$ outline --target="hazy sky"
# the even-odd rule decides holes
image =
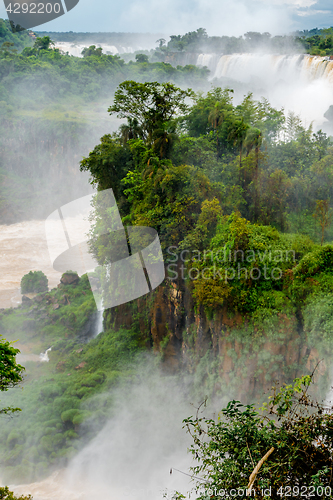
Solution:
[[[309,29],[315,27],[328,27],[333,25],[333,5],[331,0],[234,0],[231,4],[230,0],[132,0],[122,1],[98,0],[80,0],[79,4],[70,12],[60,18],[41,26],[35,29],[50,31],[133,32],[143,32],[173,34],[181,34],[202,27],[206,28],[209,35],[234,35],[238,36],[248,31],[267,31],[273,34],[283,34],[298,29]],[[1,0],[0,17],[6,17],[6,13]]]

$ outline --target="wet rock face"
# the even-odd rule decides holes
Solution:
[[[137,300],[106,311],[105,318],[105,328],[130,328],[138,318],[142,342],[154,352],[162,354],[162,360],[165,370],[172,373],[184,368],[193,371],[206,354],[217,360],[216,367],[217,372],[216,389],[228,387],[236,392],[238,399],[247,400],[262,391],[267,391],[277,381],[290,383],[294,378],[310,373],[321,357],[317,351],[308,347],[307,338],[302,325],[296,316],[289,317],[281,313],[277,314],[275,330],[270,332],[252,332],[245,330],[250,319],[237,312],[231,315],[225,306],[209,315],[205,308],[195,306],[189,287],[184,285],[184,281],[172,282],[166,280],[163,284],[150,294]],[[322,365],[320,375],[327,371],[326,366]]]

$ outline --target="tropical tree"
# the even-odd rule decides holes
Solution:
[[[208,121],[214,130],[216,134],[217,148],[217,152],[219,147],[218,134],[218,128],[222,123],[224,119],[225,115],[225,110],[222,102],[218,101],[217,101],[214,106],[210,112],[208,116]]]
[[[178,136],[176,133],[176,124],[173,120],[168,122],[165,122],[158,125],[158,128],[155,129],[153,133],[153,151],[161,158],[168,158],[172,147],[174,143],[178,138]]]
[[[34,46],[33,48],[37,50],[38,52],[41,50],[49,50],[52,44],[54,47],[54,43],[49,36],[45,36],[43,37],[37,37],[35,41]]]
[[[118,201],[121,196],[123,189],[121,185],[121,181],[126,174],[132,162],[132,154],[130,148],[123,144],[125,142],[125,137],[130,138],[133,136],[136,129],[136,125],[130,122],[129,128],[121,131],[123,138],[119,138],[113,137],[109,134],[104,135],[101,139],[99,144],[89,153],[89,156],[83,159],[80,164],[80,171],[88,171],[91,175],[91,183],[98,186],[99,190],[112,188]],[[139,130],[134,134],[140,134]]]
[[[120,135],[123,142],[123,144],[125,144],[131,139],[137,139],[142,135],[142,131],[140,127],[139,126],[137,119],[128,118],[127,124],[124,124],[120,125],[119,130]]]
[[[85,59],[87,57],[94,56],[101,57],[102,55],[103,50],[101,47],[97,48],[96,47],[95,45],[90,45],[92,46],[86,47],[84,48],[81,53]]]
[[[158,43],[159,49],[160,49],[165,46],[166,42],[167,41],[163,38],[161,38],[157,40],[156,43]]]
[[[151,145],[153,141],[153,133],[160,125],[170,121],[178,114],[187,112],[189,106],[185,103],[185,99],[192,96],[192,90],[183,90],[170,83],[165,83],[151,82],[141,83],[133,81],[124,81],[119,86],[115,93],[113,105],[108,110],[111,115],[116,113],[119,118],[126,118],[129,122],[135,120],[140,130],[140,138]]]
[[[141,63],[148,63],[149,61],[149,57],[147,55],[140,53],[141,54],[136,54],[135,58],[136,60],[136,62]]]
[[[24,369],[21,365],[17,364],[15,359],[16,355],[20,352],[19,349],[15,349],[11,344],[0,336],[0,391],[6,391],[11,388],[14,387],[22,381],[22,373]],[[0,408],[0,414],[12,413],[21,410],[18,408],[7,407],[3,408]]]
[[[244,143],[248,130],[250,126],[244,122],[244,118],[242,116],[240,119],[236,119],[233,124],[232,128],[228,136],[228,140],[236,147],[239,149],[239,167],[241,170],[242,160],[242,152],[244,147]]]
[[[248,155],[253,148],[255,152],[255,159],[253,180],[254,184],[254,217],[257,221],[259,214],[259,199],[258,184],[259,162],[259,154],[261,143],[262,145],[263,137],[261,131],[257,128],[250,128],[247,132],[245,139],[245,147]]]
[[[332,447],[333,429],[333,416],[331,407],[313,401],[308,394],[309,387],[314,374],[295,379],[292,384],[282,386],[280,389],[274,388],[271,398],[260,409],[261,413],[252,405],[243,405],[238,401],[233,400],[220,412],[218,421],[199,416],[200,406],[196,416],[184,419],[184,424],[194,440],[190,450],[199,464],[192,468],[200,493],[198,498],[219,498],[223,496],[239,499],[249,496],[276,500],[289,495],[307,498],[333,498],[332,484],[333,451]]]
[[[233,90],[226,88],[222,90],[219,86],[210,91],[204,96],[200,93],[193,96],[194,104],[186,117],[186,122],[189,135],[195,137],[207,134],[212,130],[222,123],[222,116],[226,115],[228,111],[232,112],[233,108],[231,95]]]

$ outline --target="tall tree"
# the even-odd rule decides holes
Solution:
[[[245,140],[245,147],[248,153],[254,148],[255,154],[255,162],[253,179],[255,192],[254,197],[254,214],[255,220],[258,220],[259,212],[259,196],[258,183],[259,161],[259,153],[261,144],[263,139],[261,131],[257,128],[250,128],[247,133]]]
[[[217,153],[219,149],[219,145],[218,128],[222,123],[224,119],[226,111],[224,108],[223,103],[219,101],[217,101],[214,106],[211,110],[208,117],[209,124],[211,125],[216,135],[217,149]]]
[[[233,124],[233,126],[228,136],[228,140],[236,147],[238,148],[239,152],[239,167],[241,171],[242,159],[242,152],[244,147],[244,143],[248,130],[250,126],[244,122],[243,116],[241,119],[236,119]]]
[[[325,230],[331,225],[332,220],[332,216],[331,211],[328,200],[317,200],[316,203],[316,207],[315,212],[313,216],[317,221],[321,229],[321,245],[323,245],[324,238],[325,234]]]
[[[111,115],[116,113],[119,118],[125,118],[128,120],[136,120],[141,131],[141,138],[151,145],[153,141],[153,134],[155,130],[159,128],[161,124],[168,122],[181,113],[186,113],[188,109],[185,99],[192,96],[192,90],[183,90],[170,83],[165,83],[151,82],[141,83],[133,81],[124,81],[119,86],[115,93],[113,105],[108,110]]]

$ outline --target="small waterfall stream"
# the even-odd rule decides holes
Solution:
[[[40,354],[39,356],[39,360],[43,362],[49,362],[49,358],[48,353],[49,352],[53,349],[52,348],[51,346],[50,348],[48,348],[45,352]]]
[[[95,324],[94,333],[92,338],[96,338],[99,334],[103,332],[103,318],[104,308],[100,308],[102,309],[98,310]]]

